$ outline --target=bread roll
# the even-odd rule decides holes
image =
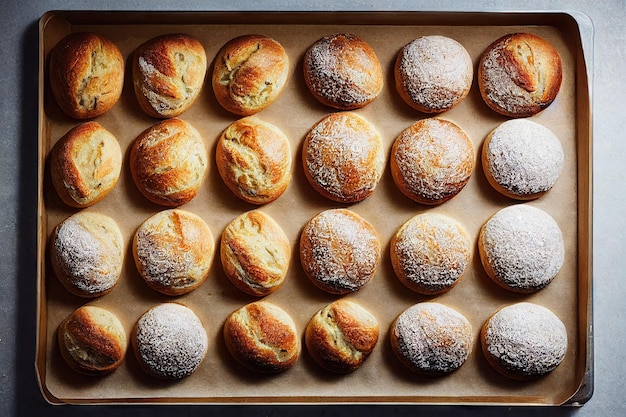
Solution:
[[[124,81],[124,60],[122,54],[116,44],[104,36],[87,32],[68,34],[51,50],[49,57],[49,72],[51,89],[58,105],[70,117],[78,119],[90,119],[101,115],[108,111],[117,103],[122,92]]]
[[[391,262],[396,275],[405,286],[416,292],[429,295],[442,293],[448,291],[456,285],[466,272],[471,262],[472,243],[466,231],[458,222],[444,215],[427,212],[413,217],[403,224],[392,238],[390,245]]]
[[[289,314],[279,307],[266,301],[258,301],[247,305],[235,311],[229,315],[224,324],[223,333],[227,349],[237,362],[249,370],[259,373],[278,373],[288,369],[294,365],[300,354],[301,347],[295,324]]]
[[[305,334],[305,340],[308,351],[316,362],[325,369],[333,372],[342,373],[352,372],[357,369],[363,364],[375,347],[379,337],[379,327],[377,319],[368,311],[356,303],[345,299],[340,299],[326,306],[314,315],[308,323]]]
[[[398,316],[392,324],[390,334],[392,349],[402,364],[412,371],[421,374],[429,376],[438,376],[448,374],[460,368],[465,362],[471,353],[473,336],[470,322],[459,312],[445,305],[434,302],[423,302],[409,307]]]
[[[134,52],[132,64],[132,75],[135,95],[140,106],[147,115],[157,118],[170,118],[179,116],[190,108],[197,98],[203,86],[207,69],[207,60],[205,51],[201,43],[193,37],[185,34],[167,34],[149,40],[138,47]]]
[[[159,212],[146,219],[139,227],[133,238],[133,253],[136,266],[140,275],[151,288],[163,294],[172,296],[184,294],[192,291],[201,285],[207,277],[212,264],[214,253],[214,242],[212,234],[207,224],[198,216],[185,210],[177,209],[172,209]]]
[[[175,303],[162,303],[151,308],[140,317],[134,327],[131,340],[134,352],[143,370],[148,374],[156,378],[174,380],[182,379],[192,374],[202,362],[208,349],[208,339],[207,334],[198,316],[188,307]]]
[[[236,288],[248,294],[255,296],[265,296],[277,290],[282,285],[287,274],[291,255],[290,241],[276,221],[261,211],[256,210],[244,213],[236,217],[225,229],[222,235],[220,248],[221,262],[226,275]]]
[[[564,153],[559,139],[546,127],[527,119],[514,119],[503,122],[488,135],[482,147],[482,167],[488,182],[499,192],[505,196],[519,200],[529,200],[539,198],[552,188],[561,174],[564,162]]]
[[[61,222],[53,231],[50,242],[50,254],[51,264],[56,275],[65,288],[74,295],[91,298],[101,296],[110,292],[116,284],[121,274],[125,252],[123,236],[116,222],[111,218],[102,214],[88,211],[80,211]]]
[[[452,109],[466,97],[470,90],[473,78],[473,63],[466,49],[456,40],[441,35],[433,35],[419,37],[408,43],[401,49],[395,61],[394,70],[396,88],[402,99],[410,106],[424,113],[439,113]]]
[[[71,207],[83,208],[93,205],[104,198],[116,185],[121,171],[122,161],[122,155],[120,146],[116,138],[100,124],[92,121],[81,124],[69,130],[53,147],[49,156],[52,183],[57,193],[63,202]]]
[[[384,80],[381,66],[377,56],[369,44],[356,35],[347,33],[339,33],[319,39],[311,45],[305,53],[303,65],[305,82],[312,95],[322,104],[341,110],[351,110],[361,108],[375,100],[383,88]]]
[[[229,41],[221,48],[216,57],[212,78],[212,85],[215,96],[220,105],[228,111],[243,116],[248,116],[258,113],[276,100],[284,89],[289,77],[289,59],[287,53],[278,41],[262,35],[243,35]]]
[[[130,168],[134,182],[142,194],[152,202],[164,206],[174,207],[182,205],[193,199],[197,194],[208,170],[208,158],[203,140],[198,131],[190,124],[180,119],[175,118],[164,120],[150,127],[141,133],[132,144],[130,154]]]
[[[363,218],[351,210],[345,209],[330,209],[320,213],[307,222],[301,234],[300,245],[300,258],[303,269],[314,285],[327,292],[334,294],[344,294],[357,291],[367,284],[374,276],[380,262],[381,248],[378,236],[373,226]]]
[[[474,167],[474,149],[472,143],[464,131],[451,121],[437,118],[419,120],[402,132],[396,139],[392,147],[390,164],[392,176],[395,183],[403,194],[412,200],[422,204],[433,205],[442,203],[456,196],[468,182]]]
[[[85,305],[75,310],[63,320],[58,329],[58,340],[60,353],[67,364],[77,372],[89,375],[103,375],[114,371],[119,368],[123,361],[127,350],[127,341],[126,332],[122,324],[116,315],[105,309],[97,306]]]
[[[239,120],[229,125],[220,137],[216,150],[216,157],[217,167],[221,177],[230,190],[238,197],[248,203],[260,205],[273,201],[282,195],[287,188],[291,180],[292,158],[289,140],[280,129],[272,124],[251,116]]]
[[[481,56],[477,74],[480,93],[486,104],[496,112],[509,117],[529,117],[547,108],[555,99],[560,89],[562,78],[562,65],[559,53],[549,42],[539,36],[527,33],[511,33],[498,39],[488,46]]]
[[[538,208],[524,204],[505,207],[496,213],[482,226],[479,235],[478,242],[479,252],[482,264],[488,276],[497,284],[503,288],[518,293],[530,293],[538,291],[546,286],[555,278],[564,262],[564,242],[562,233],[556,221],[546,212]]]
[[[483,352],[489,363],[499,372],[505,376],[517,380],[531,380],[545,375],[553,371],[563,360],[567,352],[568,344],[566,327],[557,316],[546,308],[536,304],[525,302],[521,302],[503,308],[496,312],[486,321],[481,330],[480,337]]]
[[[312,187],[323,196],[334,201],[345,203],[352,203],[362,201],[373,193],[380,180],[385,167],[385,156],[381,136],[375,127],[364,118],[353,112],[330,113],[314,125],[308,133],[304,142],[302,155],[305,175]]]

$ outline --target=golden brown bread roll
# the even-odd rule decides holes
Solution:
[[[340,112],[329,114],[316,123],[309,131],[304,142],[302,156],[304,167],[305,175],[312,187],[325,197],[334,201],[345,203],[352,203],[364,200],[372,194],[379,182],[385,167],[385,156],[381,136],[375,127],[363,117],[353,112]]]
[[[212,234],[207,224],[198,216],[185,210],[176,209],[162,211],[151,216],[140,225],[134,236],[133,243],[133,254],[138,271],[146,283],[153,289],[166,295],[181,295],[192,291],[202,284],[206,278],[211,267],[214,255],[214,242]]]
[[[327,292],[335,294],[344,294],[357,291],[369,282],[374,276],[380,262],[381,248],[378,236],[373,226],[363,218],[351,210],[345,209],[330,209],[320,213],[307,222],[301,234],[300,245],[300,258],[303,269],[314,285]]]
[[[503,122],[488,135],[483,144],[481,153],[483,170],[488,181],[496,190],[505,196],[519,200],[529,200],[538,198],[546,193],[553,187],[560,175],[564,164],[564,153],[559,139],[546,127],[527,119],[514,119]]]
[[[292,157],[289,140],[279,128],[272,124],[251,116],[239,120],[229,125],[219,138],[216,150],[216,160],[219,173],[226,185],[236,196],[249,203],[258,205],[268,203],[280,197],[287,188],[291,180]]]
[[[531,380],[545,375],[553,371],[563,360],[567,352],[568,344],[566,327],[556,315],[545,307],[533,303],[521,302],[502,308],[492,315],[484,324],[481,329],[480,338],[483,352],[491,366],[503,375],[516,380]]]
[[[503,208],[489,218],[480,231],[478,239],[478,245],[481,261],[487,274],[496,284],[508,290],[519,293],[530,293],[538,291],[546,286],[555,278],[564,262],[564,242],[562,233],[558,224],[548,213],[538,208],[525,204],[520,204]]]
[[[50,242],[50,257],[53,270],[60,281],[68,291],[75,295],[83,297],[97,297],[106,294],[112,290],[120,277],[125,253],[123,236],[116,222],[111,218],[102,214],[88,211],[81,211],[64,220],[54,229]]]
[[[432,205],[442,203],[457,195],[468,182],[474,167],[474,151],[473,144],[462,129],[451,121],[437,118],[419,120],[402,132],[396,139],[392,147],[390,164],[392,176],[395,183],[403,194],[418,203]]]
[[[377,56],[369,44],[355,34],[341,33],[321,38],[311,45],[305,53],[303,65],[305,82],[312,95],[323,104],[341,110],[351,110],[361,108],[375,100],[383,88],[384,80],[381,66]]]
[[[111,133],[98,123],[93,121],[81,124],[69,130],[52,148],[50,156],[50,164],[52,184],[62,201],[70,206],[80,208],[91,206],[104,198],[116,185],[121,171],[122,161],[121,149],[118,141]]]
[[[438,294],[448,291],[456,285],[463,276],[470,265],[471,259],[472,243],[465,229],[453,219],[441,214],[427,212],[414,216],[401,226],[392,238],[390,245],[391,262],[396,275],[403,284],[412,290],[422,294]]]
[[[539,36],[527,33],[511,33],[503,36],[488,46],[481,56],[477,74],[480,92],[484,101],[492,110],[509,117],[529,117],[543,110],[553,102],[560,89],[562,78],[562,65],[559,53],[549,42]]]
[[[230,314],[224,324],[223,333],[227,349],[238,363],[251,371],[259,373],[275,373],[284,371],[293,366],[299,357],[301,348],[296,326],[289,314],[279,307],[266,301],[259,301],[248,304]]]
[[[225,274],[238,289],[248,294],[256,296],[265,296],[277,290],[283,284],[290,263],[291,251],[290,241],[276,221],[261,211],[256,210],[241,214],[228,224],[222,235],[220,249],[221,261]]]
[[[197,130],[189,123],[177,118],[164,120],[146,129],[133,142],[130,153],[130,168],[134,182],[143,195],[154,203],[169,207],[179,206],[192,200],[197,194],[208,170],[208,156],[202,138]]]
[[[155,378],[177,380],[192,375],[204,359],[208,348],[208,339],[206,331],[197,315],[190,308],[177,303],[162,303],[151,308],[140,317],[134,327],[131,339],[133,350],[143,370]]]
[[[289,59],[287,53],[278,41],[262,35],[243,35],[229,41],[221,48],[216,57],[212,78],[212,84],[214,93],[221,106],[228,111],[243,116],[247,116],[258,113],[276,100],[284,88],[288,80],[289,72]]]
[[[84,119],[93,118],[103,114],[112,108],[117,102],[122,92],[124,80],[124,60],[122,54],[116,44],[106,37],[94,33],[82,32],[68,35],[59,42],[50,52],[49,68],[50,84],[55,99],[61,109],[70,116],[77,119]]]
[[[377,319],[368,311],[355,302],[344,299],[340,299],[326,306],[314,315],[308,323],[305,334],[305,340],[308,351],[316,362],[327,370],[340,373],[352,372],[362,365],[376,346],[379,334],[379,327]]]
[[[77,372],[89,375],[101,375],[109,373],[119,368],[123,361],[126,353],[128,343],[125,329],[116,315],[105,309],[97,306],[85,305],[75,310],[63,320],[58,329],[58,340],[60,353],[67,364]]]
[[[169,118],[179,116],[191,107],[197,98],[203,86],[207,69],[207,60],[205,51],[201,43],[191,36],[184,34],[167,34],[149,40],[138,47],[134,52],[132,64],[132,75],[135,95],[141,108],[149,115],[156,118]]]
[[[403,365],[414,372],[429,376],[437,376],[447,374],[460,368],[470,355],[472,348],[472,328],[470,322],[459,312],[445,305],[434,302],[423,302],[412,306],[403,311],[392,323],[390,335],[393,351]]]
[[[466,97],[470,90],[473,78],[473,63],[466,49],[457,41],[448,37],[437,35],[419,37],[408,43],[401,49],[395,61],[394,70],[396,88],[402,98],[409,106],[426,113],[439,113],[452,109]]]

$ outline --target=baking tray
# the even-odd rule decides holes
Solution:
[[[588,17],[576,12],[130,12],[51,11],[40,18],[38,202],[37,335],[36,369],[42,394],[49,403],[275,403],[396,403],[542,405],[582,405],[592,396],[593,388],[592,281],[592,221],[591,50],[593,30]],[[230,312],[256,299],[238,292],[222,273],[218,252],[208,280],[194,292],[177,298],[165,297],[147,288],[135,270],[129,243],[139,223],[162,208],[148,202],[135,188],[126,164],[114,192],[89,209],[113,216],[122,229],[127,249],[122,277],[112,293],[94,300],[79,299],[65,291],[50,269],[46,243],[53,227],[77,210],[65,206],[53,191],[46,163],[49,150],[66,131],[80,122],[64,116],[52,98],[46,72],[46,59],[51,48],[67,33],[87,30],[103,34],[114,41],[127,59],[141,42],[164,33],[184,32],[199,38],[211,61],[221,46],[235,36],[252,33],[270,36],[282,43],[292,60],[289,83],[279,99],[256,116],[279,126],[291,140],[294,161],[293,180],[283,197],[260,208],[279,222],[293,243],[292,262],[283,288],[265,298],[290,312],[301,334],[314,313],[337,298],[314,287],[304,275],[297,253],[298,236],[306,221],[322,210],[347,206],[364,217],[378,230],[384,254],[375,278],[359,292],[348,296],[377,315],[381,331],[377,347],[363,366],[349,375],[332,375],[318,367],[305,350],[294,367],[278,375],[264,376],[250,373],[232,362],[221,337],[222,323]],[[475,240],[482,225],[492,213],[514,202],[494,192],[483,176],[479,158],[468,185],[452,200],[434,207],[421,206],[405,198],[395,187],[388,168],[374,194],[361,203],[346,206],[324,199],[312,190],[299,163],[304,135],[314,123],[332,111],[315,101],[305,87],[301,61],[306,48],[321,36],[342,32],[358,34],[377,52],[385,74],[385,87],[376,101],[358,111],[380,130],[388,154],[393,141],[401,131],[425,115],[411,109],[398,97],[393,84],[393,60],[402,46],[420,35],[439,34],[454,38],[465,46],[476,65],[480,53],[496,38],[515,31],[533,32],[550,40],[561,53],[564,68],[562,89],[554,103],[532,119],[549,127],[561,139],[566,159],[563,173],[552,191],[531,204],[548,211],[562,227],[566,245],[565,263],[557,278],[546,288],[533,295],[516,295],[495,287],[483,272],[476,247],[471,267],[457,287],[437,298],[420,296],[408,290],[395,278],[388,255],[390,237],[405,220],[423,211],[437,211],[457,218]],[[157,381],[142,372],[130,348],[120,369],[104,377],[88,377],[74,373],[63,363],[56,345],[56,327],[74,309],[89,302],[117,313],[129,333],[138,317],[152,305],[173,300],[186,304],[198,314],[208,332],[210,344],[206,359],[192,376],[176,382]],[[531,382],[514,382],[497,374],[482,355],[477,333],[484,322],[498,308],[519,301],[532,301],[550,308],[565,322],[570,343],[564,362],[551,374]],[[475,335],[473,351],[465,364],[454,374],[438,378],[419,377],[404,369],[394,356],[389,344],[389,327],[394,318],[411,304],[433,299],[457,309],[470,319]],[[207,82],[195,105],[180,117],[195,126],[203,135],[212,165],[198,197],[182,207],[203,217],[210,226],[217,244],[224,226],[238,214],[257,207],[238,201],[222,183],[214,163],[216,140],[224,129],[238,118],[220,108]],[[134,97],[127,69],[124,91],[114,109],[96,119],[119,139],[127,162],[129,145],[143,129],[158,122],[142,113]],[[468,97],[455,108],[438,116],[455,122],[469,134],[477,156],[486,134],[507,119],[486,108],[474,83]]]

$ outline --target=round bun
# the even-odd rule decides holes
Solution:
[[[485,323],[481,330],[480,336],[483,352],[490,364],[499,372],[505,376],[517,380],[528,380],[537,378],[552,372],[562,361],[566,355],[568,342],[566,328],[560,319],[547,308],[527,302],[521,302],[503,308],[491,316]]]
[[[197,194],[208,170],[208,157],[203,141],[198,131],[187,122],[180,119],[168,119],[160,122],[142,132],[136,139],[132,145],[130,153],[130,168],[134,182],[142,194],[152,202],[160,205],[173,207],[182,205],[193,199]]]
[[[419,120],[402,132],[394,142],[392,147],[390,164],[392,176],[396,185],[405,196],[418,203],[431,205],[443,203],[458,194],[468,182],[474,167],[474,149],[472,143],[464,131],[453,122],[437,118]]]
[[[115,187],[120,175],[122,163],[122,155],[119,143],[113,135],[98,123],[93,121],[81,124],[68,131],[53,147],[49,158],[52,183],[57,193],[63,202],[71,207],[84,208],[90,206],[101,200]]]
[[[381,248],[378,236],[373,226],[359,215],[347,209],[330,209],[320,213],[307,222],[301,234],[300,245],[300,257],[303,268],[306,274],[317,287],[332,294],[344,294],[354,292],[360,289],[372,279],[380,262],[381,254]]]
[[[459,223],[448,217],[437,213],[425,213],[414,216],[401,226],[392,238],[390,246],[391,262],[396,275],[405,286],[414,291],[426,295],[438,294],[448,291],[458,283],[470,265],[471,259],[472,243],[466,231]]]
[[[120,366],[124,359],[127,348],[127,338],[125,329],[117,316],[106,309],[94,306],[86,305],[74,310],[58,327],[58,340],[60,353],[67,364],[74,370],[80,373],[90,375],[103,375],[114,371]]]
[[[226,347],[236,361],[249,370],[259,373],[277,373],[286,370],[294,365],[299,356],[301,347],[295,324],[289,314],[279,307],[266,301],[257,301],[249,304],[235,311],[229,315],[224,324],[223,331]]]
[[[179,116],[192,106],[199,94],[203,86],[207,69],[207,60],[205,50],[199,41],[189,35],[179,34],[168,34],[151,39],[138,47],[135,51],[132,63],[132,76],[135,95],[140,106],[147,115],[157,118],[169,118]]]
[[[362,117],[352,112],[330,113],[314,125],[308,133],[304,142],[302,155],[305,175],[312,187],[323,196],[334,201],[345,203],[352,203],[361,201],[370,196],[374,191],[379,182],[385,167],[385,154],[380,134],[372,124]]]
[[[92,33],[83,32],[67,35],[50,51],[49,67],[50,85],[57,104],[70,117],[78,119],[87,119],[99,116],[111,109],[118,101],[122,92],[124,80],[124,60],[118,46],[106,37]]]
[[[149,287],[163,294],[173,296],[184,294],[192,291],[202,284],[208,275],[214,257],[214,242],[212,234],[207,224],[198,216],[182,209],[171,209],[159,212],[146,219],[139,227],[134,236],[133,243],[133,254],[136,266],[140,275]]]
[[[423,375],[434,376],[447,374],[456,370],[461,367],[468,357],[472,349],[472,328],[470,323],[461,313],[447,306],[434,302],[423,302],[409,307],[398,316],[392,324],[390,333],[392,349],[402,364],[412,371]]]
[[[557,50],[546,40],[536,35],[525,33],[512,33],[499,38],[486,48],[480,59],[477,76],[480,92],[485,103],[496,112],[509,117],[529,117],[541,111],[550,105],[556,97],[560,89],[562,78],[561,58]]]
[[[223,269],[226,275],[236,288],[250,295],[257,296],[265,296],[277,290],[283,283],[289,267],[291,254],[291,246],[289,240],[279,225],[269,215],[257,210],[241,214],[232,221],[224,230],[221,240],[220,252]]]
[[[538,291],[546,286],[554,279],[564,262],[564,243],[562,233],[557,223],[549,214],[542,210],[525,204],[520,204],[506,207],[495,214],[483,225],[479,233],[478,244],[481,261],[488,276],[498,285],[508,290],[519,293],[530,293]]]
[[[287,188],[291,180],[292,157],[289,140],[278,127],[251,116],[239,120],[231,124],[222,134],[217,144],[216,153],[217,168],[224,182],[235,195],[248,203],[260,205],[273,201],[282,195]]]
[[[82,297],[97,297],[106,294],[111,291],[116,284],[121,274],[125,253],[123,236],[116,222],[109,217],[101,214],[87,211],[80,211],[66,219],[55,228],[51,237],[50,246],[50,256],[53,269],[56,275],[65,288],[73,294]]]
[[[411,107],[425,113],[440,113],[451,109],[464,99],[469,92],[473,78],[473,63],[466,49],[455,40],[444,36],[435,35],[420,37],[405,45],[399,53],[396,59],[394,69],[396,88],[403,100]]]
[[[369,312],[358,304],[349,300],[341,299],[328,305],[314,315],[309,322],[305,332],[305,341],[307,349],[315,361],[325,369],[333,372],[342,373],[352,372],[361,366],[368,357],[375,347],[379,336],[379,327],[377,319]]]
[[[303,65],[305,82],[312,95],[322,104],[341,110],[349,110],[361,108],[374,101],[382,90],[384,77],[380,63],[374,51],[370,45],[356,35],[344,33],[321,38],[311,45],[305,53]]]
[[[482,147],[482,162],[483,170],[488,181],[496,190],[505,196],[519,200],[529,200],[539,198],[551,189],[561,174],[564,162],[564,154],[560,141],[547,127],[526,119],[512,119],[501,124],[488,135]]]
[[[161,379],[181,379],[190,375],[194,372],[203,360],[208,348],[208,339],[207,334],[199,318],[190,308],[176,303],[163,303],[151,308],[141,316],[134,327],[131,340],[134,352],[143,370],[151,376]]]
[[[245,35],[233,39],[226,43],[217,54],[212,77],[212,85],[215,96],[220,105],[228,111],[244,117],[258,113],[276,100],[283,90],[288,80],[289,72],[289,58],[281,44],[275,40],[261,35]]]

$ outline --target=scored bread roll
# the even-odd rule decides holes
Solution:
[[[308,323],[305,333],[305,341],[307,349],[315,361],[326,370],[341,373],[351,372],[359,368],[369,356],[377,344],[379,333],[379,327],[377,319],[368,311],[357,303],[344,299],[340,299],[326,306],[315,314]]]
[[[405,45],[400,51],[395,61],[394,70],[396,88],[403,100],[410,106],[425,113],[439,113],[452,109],[466,97],[470,90],[473,78],[473,63],[466,49],[456,40],[441,35],[432,35],[417,38]]]
[[[207,69],[207,60],[205,51],[201,43],[193,37],[185,34],[166,34],[149,40],[138,47],[134,52],[132,64],[132,76],[135,95],[140,106],[145,113],[156,118],[166,118],[177,117],[189,109],[196,100],[203,86]]]
[[[208,156],[202,138],[197,130],[189,123],[177,118],[164,120],[146,129],[136,138],[131,147],[129,162],[132,176],[137,187],[143,195],[155,204],[172,207],[182,205],[193,199],[197,194],[208,170]]]
[[[110,110],[118,101],[122,92],[124,81],[124,60],[122,54],[116,44],[108,38],[98,34],[86,32],[68,34],[50,51],[49,68],[50,86],[56,101],[60,108],[69,116],[78,119],[87,119],[99,116]]]
[[[207,224],[198,216],[185,210],[176,209],[162,211],[151,216],[140,225],[133,238],[133,254],[138,271],[148,286],[157,291],[166,295],[179,295],[191,292],[203,283],[210,270],[214,254],[214,242],[212,234]]]
[[[323,196],[334,201],[345,203],[352,203],[362,201],[373,193],[381,178],[385,165],[385,155],[381,137],[375,126],[361,116],[353,112],[340,112],[329,114],[316,123],[310,130],[305,138],[302,154],[305,175],[312,187]]]
[[[551,311],[543,306],[526,302],[520,302],[500,309],[490,317],[481,328],[480,337],[483,353],[492,367],[506,377],[517,380],[529,380],[538,378],[555,370],[565,357],[568,347],[567,330],[562,321]]]
[[[536,35],[528,33],[511,33],[503,36],[489,45],[481,55],[477,74],[479,88],[482,98],[489,107],[496,112],[509,117],[529,117],[547,108],[555,99],[559,92],[562,80],[562,65],[559,53],[548,41]]]
[[[474,167],[474,150],[473,145],[465,132],[458,126],[450,121],[438,118],[431,118],[418,121],[402,132],[396,139],[392,147],[390,164],[393,180],[402,193],[409,198],[421,204],[433,205],[442,203],[456,196],[465,186],[469,180]]]
[[[383,88],[384,80],[382,69],[379,60],[371,46],[357,35],[346,33],[339,33],[319,39],[310,46],[305,53],[303,65],[305,82],[312,95],[323,104],[341,110],[351,110],[361,108],[375,100]]]
[[[216,57],[212,77],[212,85],[215,96],[220,105],[228,111],[243,116],[248,116],[259,112],[274,102],[282,92],[288,80],[289,72],[289,59],[287,53],[278,41],[262,35],[243,35],[230,40],[221,48]]]
[[[367,284],[374,276],[380,262],[381,254],[380,242],[376,231],[372,225],[358,214],[348,209],[329,209],[318,214],[308,221],[301,234],[300,243],[300,258],[303,269],[314,285],[327,292],[334,294],[344,294],[357,291]]]
[[[103,375],[114,371],[119,368],[123,361],[126,353],[128,343],[125,329],[116,315],[105,309],[97,306],[85,305],[75,310],[62,321],[58,328],[58,340],[61,356],[70,367],[77,372],[89,375]]]
[[[49,156],[52,183],[57,193],[63,202],[71,207],[84,208],[92,205],[103,199],[116,185],[121,171],[122,161],[122,155],[119,143],[115,137],[99,123],[91,121],[81,124],[69,130],[53,147]]]
[[[292,367],[296,362],[300,354],[301,347],[295,323],[288,313],[281,308],[266,301],[257,301],[240,308],[229,315],[224,324],[223,331],[226,347],[236,361],[249,370],[259,373],[276,373],[284,371]]]
[[[109,293],[117,283],[121,274],[125,251],[123,236],[116,222],[111,218],[103,214],[87,211],[81,211],[72,215],[59,224],[53,231],[50,242],[50,258],[53,269],[58,279],[68,291],[75,295],[83,297],[97,297]]]
[[[287,274],[291,255],[291,248],[290,241],[276,221],[261,211],[256,210],[241,214],[228,224],[222,235],[220,247],[221,262],[226,275],[236,288],[248,294],[256,296],[265,296],[279,289],[283,283]]]
[[[216,157],[217,167],[221,177],[230,190],[239,198],[249,203],[258,205],[268,203],[280,197],[287,188],[291,180],[292,155],[289,140],[279,128],[272,124],[261,120],[253,116],[249,116],[234,122],[228,126],[219,138],[216,150]]]
[[[493,188],[505,196],[519,200],[529,200],[538,198],[546,193],[553,187],[560,175],[564,164],[564,153],[559,139],[546,127],[527,119],[512,119],[502,123],[491,132],[484,141],[481,154],[483,170],[488,181]]]

